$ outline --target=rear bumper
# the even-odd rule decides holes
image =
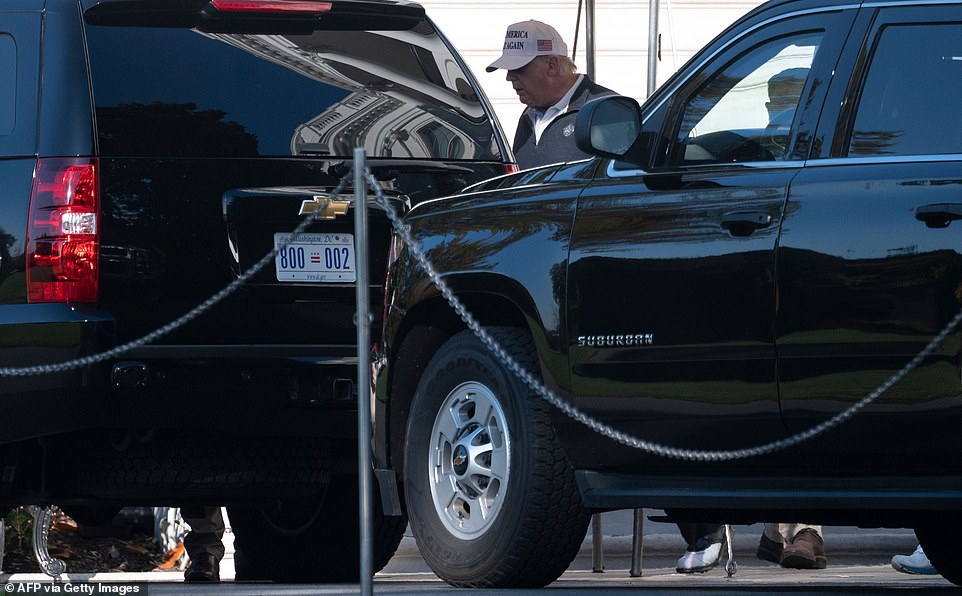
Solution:
[[[330,438],[356,437],[357,382],[357,358],[355,346],[331,345],[223,346],[211,345],[141,346],[125,354],[125,358],[112,362],[109,369],[110,385],[100,419],[101,425],[111,428],[129,428],[144,427],[202,431],[209,435],[238,433],[254,436],[318,436]]]
[[[280,436],[299,435],[335,437],[356,437],[357,350],[355,345],[148,345],[137,347],[101,363],[59,369],[59,365],[81,357],[99,354],[115,346],[115,321],[104,313],[61,304],[0,306],[0,367],[17,369],[54,365],[49,372],[0,376],[0,409],[5,423],[0,445],[91,428],[122,429],[199,429],[213,436],[223,431]]]

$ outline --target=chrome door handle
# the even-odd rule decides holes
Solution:
[[[739,212],[733,212],[725,214],[721,222],[721,227],[728,230],[734,236],[749,236],[756,230],[770,226],[773,219],[771,215],[765,212],[753,211],[743,211]]]

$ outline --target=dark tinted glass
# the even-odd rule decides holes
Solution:
[[[499,159],[491,125],[456,60],[430,27],[398,32],[325,31],[306,36],[278,35],[209,34],[183,29],[88,26],[89,51],[102,155],[215,156],[351,155],[354,146],[363,146],[369,156],[404,158]]]
[[[849,156],[908,155],[962,153],[962,112],[957,103],[962,94],[962,24],[889,26],[881,32],[861,95],[849,147]]]
[[[8,135],[13,131],[15,120],[17,84],[17,67],[18,63],[16,43],[10,34],[0,34],[0,135]]]

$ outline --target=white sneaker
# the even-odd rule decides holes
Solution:
[[[901,572],[910,574],[931,575],[939,574],[938,572],[932,565],[922,549],[920,544],[912,555],[897,555],[893,556],[891,563],[894,569]]]
[[[676,568],[676,572],[685,574],[694,573],[707,572],[716,566],[720,559],[722,542],[710,544],[705,550],[695,551],[686,551],[678,561]]]

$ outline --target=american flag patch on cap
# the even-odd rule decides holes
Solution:
[[[552,40],[548,39],[544,40],[540,39],[537,42],[537,51],[542,52],[548,52],[553,51]]]

